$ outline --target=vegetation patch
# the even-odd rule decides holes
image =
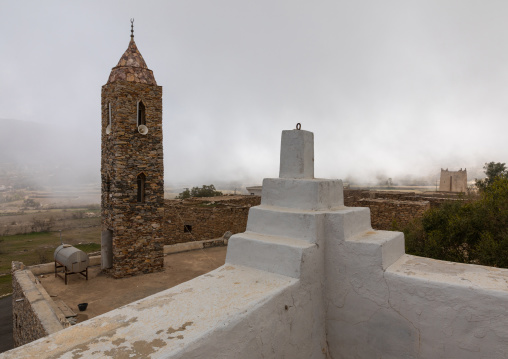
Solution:
[[[77,244],[73,246],[81,250],[86,253],[96,252],[101,250],[101,245],[97,243],[87,243],[83,244]]]
[[[491,163],[486,165],[486,173],[489,177],[480,183],[478,198],[470,198],[463,201],[452,201],[445,203],[439,208],[427,211],[422,218],[418,218],[404,229],[406,248],[406,253],[420,256],[443,260],[465,263],[478,264],[490,266],[508,268],[508,177],[504,171],[495,176],[489,176],[488,169],[493,167]],[[496,168],[504,168],[504,166],[496,166]]]
[[[3,275],[0,275],[0,297],[1,297],[7,294],[12,293],[12,278],[11,274],[7,274]]]
[[[2,252],[0,256],[0,296],[12,292],[10,280],[11,262],[16,261],[22,262],[27,266],[52,262],[54,259],[53,255],[55,250],[60,244],[60,232],[35,232],[31,233],[6,236],[1,237],[0,248]],[[92,224],[88,227],[84,228],[74,228],[62,231],[62,238],[63,242],[74,246],[87,253],[94,252],[100,250],[100,226]],[[5,285],[1,283],[2,280],[8,282]],[[1,274],[8,275],[8,279]],[[93,218],[94,221],[97,222],[97,218]]]
[[[198,187],[194,187],[191,189],[187,188],[176,197],[178,199],[185,199],[193,197],[210,197],[221,196],[224,194],[220,191],[217,191],[214,185],[212,184],[210,185],[204,185],[200,188]]]
[[[197,204],[197,206],[202,207],[210,208],[214,208],[220,205],[221,204],[214,202],[207,201]]]
[[[2,237],[3,241],[1,244],[3,248],[3,253],[0,257],[0,274],[6,274],[10,273],[12,261],[20,261],[27,265],[32,265],[53,261],[53,253],[59,243],[58,233],[46,232],[42,233],[33,233],[17,235],[7,236]]]

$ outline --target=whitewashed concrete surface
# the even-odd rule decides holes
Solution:
[[[327,249],[325,262],[327,279],[326,298],[326,318],[328,348],[331,358],[414,358],[499,359],[508,357],[508,270],[440,261],[403,254],[403,236],[396,232],[368,231],[343,241],[327,241]]]
[[[314,135],[312,132],[301,130],[286,130],[282,132],[281,141],[280,164],[279,178],[300,178],[314,179]]]
[[[316,179],[312,180],[306,179],[293,179],[265,178],[263,181],[261,203],[262,205],[297,209],[302,210],[311,210],[315,211],[324,210],[328,210],[344,206],[343,197],[343,186],[341,180],[336,180]]]
[[[1,358],[39,357],[44,358],[144,357],[159,358],[246,358],[418,359],[493,359],[508,358],[508,270],[450,263],[405,255],[403,233],[372,230],[369,209],[343,207],[342,181],[313,179],[313,137],[304,131],[284,131],[281,150],[281,178],[264,180],[261,206],[250,209],[247,232],[230,237],[225,266],[203,276],[6,353]]]
[[[140,357],[162,358],[167,357],[177,358],[192,357],[202,349],[204,357],[231,358],[259,358],[259,352],[249,354],[248,347],[258,347],[260,341],[264,342],[267,349],[288,341],[290,328],[288,324],[295,311],[295,301],[290,294],[297,283],[295,279],[239,266],[226,265],[195,279],[77,325],[3,354],[3,358],[68,358]],[[273,318],[268,327],[263,319],[267,314]],[[300,342],[295,349],[306,351],[304,342]],[[306,299],[297,298],[296,304]],[[311,319],[303,315],[303,320]]]

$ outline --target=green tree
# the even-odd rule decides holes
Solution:
[[[191,193],[189,189],[190,188],[185,188],[184,191],[183,191],[175,198],[180,199],[186,199],[191,197]]]
[[[504,176],[495,176],[487,187],[481,191],[479,199],[475,200],[455,200],[444,203],[441,207],[427,211],[422,218],[417,219],[404,229],[406,240],[406,253],[438,259],[458,262],[480,264],[508,268],[508,178]]]
[[[480,191],[483,191],[492,184],[494,180],[498,177],[508,177],[508,171],[505,164],[506,163],[494,162],[485,163],[483,168],[485,173],[487,177],[483,179],[478,180],[478,179],[475,180],[475,184]]]
[[[204,185],[200,188],[198,187],[194,187],[190,190],[187,188],[176,197],[176,198],[180,199],[184,199],[192,197],[209,197],[220,196],[224,194],[220,191],[217,191],[214,185],[212,184],[210,185]]]

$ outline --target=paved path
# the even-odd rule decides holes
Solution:
[[[12,336],[12,296],[8,296],[0,299],[0,353],[12,349],[14,346]]]

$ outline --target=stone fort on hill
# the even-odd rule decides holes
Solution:
[[[458,171],[452,171],[441,169],[439,191],[446,192],[463,192],[463,193],[467,192],[467,170],[462,168]]]

